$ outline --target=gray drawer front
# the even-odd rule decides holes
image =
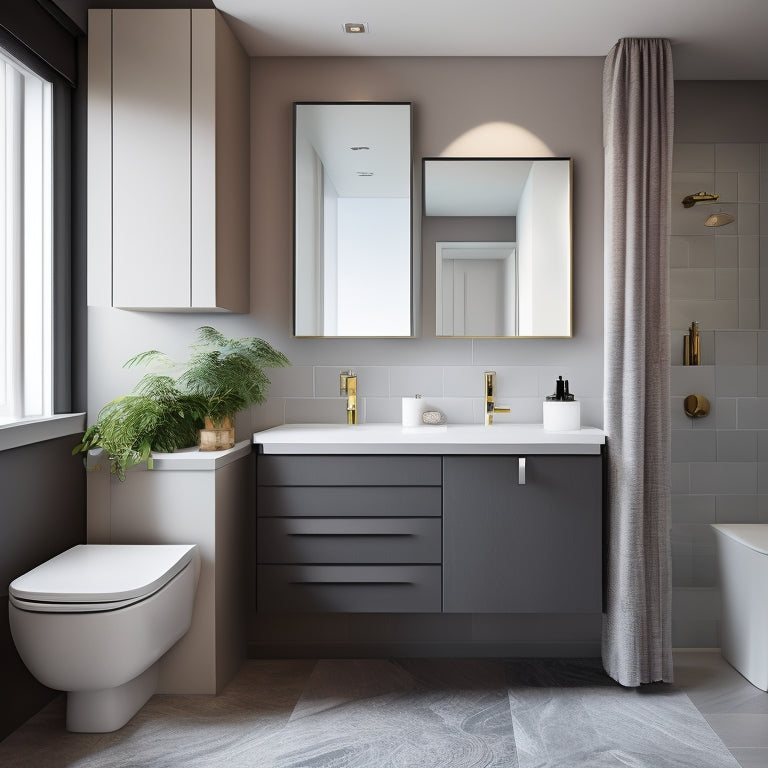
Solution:
[[[377,517],[400,516],[440,517],[442,512],[442,489],[438,486],[421,487],[417,486],[312,487],[302,486],[260,486],[257,490],[257,515],[272,517]]]
[[[357,565],[330,566],[325,565],[260,565],[257,570],[257,598],[259,611],[280,612],[361,612],[366,613],[441,612],[441,568],[436,565],[361,566]]]
[[[364,486],[368,485],[439,486],[442,482],[442,458],[437,456],[291,456],[257,455],[257,485],[325,486]]]
[[[341,563],[345,564],[368,563],[441,563],[441,521],[436,518],[350,518],[330,519],[296,518],[260,518],[258,522],[257,551],[258,563]]]

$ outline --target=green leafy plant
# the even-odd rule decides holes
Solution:
[[[191,346],[192,354],[176,377],[170,375],[168,369],[178,367],[166,354],[154,349],[143,352],[126,361],[125,366],[149,365],[164,368],[166,372],[147,372],[130,393],[111,401],[101,410],[95,423],[86,430],[82,441],[72,452],[77,453],[100,447],[110,456],[112,470],[122,481],[129,466],[148,460],[152,451],[169,452],[196,444],[207,416],[215,427],[246,407],[264,402],[269,380],[262,369],[289,366],[289,359],[261,339],[250,337],[230,340],[209,325],[198,329],[199,343]]]

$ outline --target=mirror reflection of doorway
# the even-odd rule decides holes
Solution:
[[[516,244],[491,242],[437,242],[437,284],[441,294],[437,299],[438,310],[436,336],[515,336],[518,329]]]

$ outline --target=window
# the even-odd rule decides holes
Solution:
[[[0,423],[52,415],[53,410],[52,270],[52,84],[0,50],[0,349]]]

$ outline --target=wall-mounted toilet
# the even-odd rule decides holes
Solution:
[[[200,558],[197,545],[77,545],[13,581],[9,588],[9,615],[11,632],[19,654],[31,673],[44,685],[67,692],[66,728],[78,732],[110,732],[122,727],[139,710],[156,689],[159,659],[189,630],[200,569]]]
[[[724,658],[748,680],[763,691],[768,691],[768,611],[765,606],[768,595],[768,524],[714,524],[722,595],[721,620],[721,651]]]

